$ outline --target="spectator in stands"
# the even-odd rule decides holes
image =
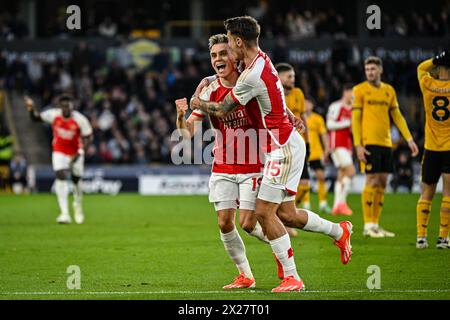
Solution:
[[[13,155],[13,138],[10,134],[8,129],[0,122],[0,190],[9,188],[9,165]]]
[[[111,17],[106,17],[100,25],[99,24],[98,31],[99,35],[105,37],[111,38],[117,35],[117,25],[116,23],[112,21]]]
[[[19,194],[28,191],[27,166],[27,162],[25,158],[22,153],[16,152],[10,163],[9,169],[10,173],[10,185],[14,193]]]

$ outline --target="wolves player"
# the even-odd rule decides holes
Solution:
[[[58,98],[58,108],[52,108],[40,113],[34,109],[34,102],[30,97],[24,97],[25,104],[33,121],[41,121],[51,124],[53,133],[52,151],[52,163],[56,176],[55,185],[55,189],[60,210],[60,214],[57,218],[57,222],[63,224],[71,223],[71,218],[69,214],[68,200],[69,192],[69,178],[73,183],[73,189],[74,201],[73,205],[75,222],[79,224],[83,223],[84,217],[82,206],[82,201],[81,178],[83,174],[84,166],[84,151],[90,142],[92,137],[92,128],[87,118],[77,111],[73,111],[73,101],[71,97],[64,95]]]
[[[339,224],[332,223],[307,210],[296,210],[294,199],[305,159],[305,143],[289,119],[283,92],[283,88],[276,71],[268,56],[259,49],[258,42],[260,31],[259,25],[255,19],[248,16],[226,19],[225,24],[229,44],[235,58],[244,63],[245,68],[239,77],[235,87],[227,94],[222,102],[214,102],[203,100],[196,96],[191,99],[191,106],[194,110],[199,109],[220,118],[225,118],[240,106],[244,105],[253,126],[263,132],[259,138],[267,138],[267,143],[259,143],[260,148],[265,152],[265,161],[262,181],[256,202],[255,214],[270,242],[272,250],[282,267],[283,279],[280,285],[271,291],[275,292],[298,291],[304,289],[304,285],[297,272],[290,240],[283,223],[291,227],[301,228],[308,231],[320,232],[335,238],[335,243],[340,249],[343,263],[348,263],[351,256],[350,234],[352,226],[350,222],[343,222]]]
[[[431,208],[431,203],[436,190],[437,182],[442,174],[443,180],[443,192],[440,213],[440,223],[439,238],[437,244],[437,248],[450,248],[449,241],[450,207],[450,51],[445,51],[436,57],[422,62],[418,67],[418,78],[422,92],[426,119],[425,130],[425,150],[422,162],[422,189],[420,198],[417,204],[417,248],[424,248],[428,247],[427,238],[427,228],[430,216]],[[435,77],[430,76],[433,68],[437,71]]]
[[[249,154],[257,155],[257,144],[245,143],[245,150],[240,150],[237,136],[239,132],[244,135],[251,129],[244,106],[240,106],[226,118],[220,119],[212,115],[209,118],[212,125],[216,130],[216,143],[214,150],[214,159],[210,181],[210,190],[209,199],[214,205],[217,213],[221,239],[228,254],[237,267],[240,274],[231,284],[224,286],[224,289],[231,289],[251,287],[255,287],[255,282],[245,251],[245,246],[235,226],[235,211],[239,205],[239,223],[245,231],[263,241],[268,243],[267,237],[263,233],[254,213],[256,197],[262,175],[262,165],[257,156],[252,160]],[[209,37],[209,47],[212,66],[218,76],[201,92],[201,99],[220,102],[233,88],[239,75],[235,67],[235,61],[229,48],[227,36],[223,34],[217,34]],[[200,110],[195,110],[186,121],[185,114],[188,107],[187,98],[176,100],[177,112],[177,127],[184,130],[185,136],[192,137],[195,133],[197,127],[207,114]],[[245,158],[239,163],[239,151],[245,152]],[[234,154],[232,161],[227,161],[227,154]],[[254,150],[250,151],[253,146]]]
[[[390,85],[381,81],[381,77],[383,70],[381,58],[372,56],[367,58],[364,63],[367,81],[360,83],[353,88],[352,121],[353,138],[358,158],[361,163],[361,171],[366,173],[365,186],[361,197],[364,217],[364,235],[375,238],[394,237],[394,233],[385,230],[378,225],[382,209],[387,178],[393,167],[391,133],[390,135],[391,118],[407,142],[413,156],[418,155],[418,149],[409,130],[406,122],[401,113],[394,88]]]
[[[328,137],[324,119],[321,115],[313,111],[314,105],[311,99],[305,99],[305,107],[309,136],[311,151],[308,159],[309,165],[314,172],[317,180],[318,189],[319,209],[320,212],[330,214],[331,210],[328,205],[327,200],[327,190],[324,163],[328,162],[329,152],[329,148]]]
[[[343,87],[342,99],[334,102],[329,106],[326,123],[329,131],[329,140],[331,152],[331,157],[335,166],[338,170],[338,175],[335,183],[334,192],[334,203],[332,211],[333,214],[351,215],[352,211],[348,205],[346,199],[351,184],[351,180],[355,173],[355,169],[352,158],[352,151],[353,145],[352,140],[351,125],[352,107],[351,102],[353,85],[346,83]]]
[[[286,105],[295,116],[300,119],[306,124],[307,124],[307,120],[305,116],[305,100],[303,92],[300,88],[295,87],[295,71],[293,66],[287,63],[282,62],[275,65],[277,71],[284,90]],[[306,161],[303,168],[299,185],[298,186],[295,200],[296,206],[300,206],[302,203],[302,207],[309,210],[310,208],[309,199],[310,187],[309,166],[308,161]],[[306,158],[309,159],[309,152],[310,148],[308,127],[306,126],[306,128],[302,134],[306,144]]]

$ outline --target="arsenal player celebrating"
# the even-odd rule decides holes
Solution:
[[[84,216],[82,208],[82,201],[81,178],[84,168],[84,149],[90,143],[92,135],[92,128],[87,118],[79,112],[73,110],[73,101],[71,97],[64,95],[58,98],[58,108],[52,108],[40,113],[34,109],[34,103],[32,99],[28,97],[24,98],[25,104],[33,121],[39,121],[51,124],[53,133],[52,151],[52,165],[56,175],[55,188],[59,206],[61,211],[57,218],[57,222],[63,224],[71,223],[71,218],[69,214],[68,202],[69,190],[69,178],[71,178],[74,186],[73,190],[74,200],[74,219],[77,224],[81,224],[84,220]]]
[[[338,174],[334,190],[334,203],[332,213],[335,214],[352,215],[352,211],[349,207],[346,200],[349,189],[351,184],[351,180],[355,173],[355,169],[352,158],[352,151],[353,145],[352,141],[351,124],[352,108],[351,104],[352,94],[352,84],[345,84],[343,87],[343,94],[341,99],[332,103],[329,107],[327,117],[327,126],[330,136],[329,140],[332,160],[338,170]]]

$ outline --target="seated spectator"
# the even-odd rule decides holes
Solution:
[[[14,193],[19,194],[24,192],[28,192],[27,166],[27,162],[24,156],[20,152],[16,152],[9,165],[10,171],[10,185]]]

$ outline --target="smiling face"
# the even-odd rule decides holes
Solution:
[[[382,66],[380,66],[374,63],[370,63],[365,65],[365,72],[366,78],[368,81],[373,83],[376,82],[380,81],[382,72],[383,71]]]
[[[222,78],[227,78],[235,69],[235,60],[228,44],[224,43],[219,43],[212,46],[210,50],[210,55],[212,67],[213,67],[217,75]]]

